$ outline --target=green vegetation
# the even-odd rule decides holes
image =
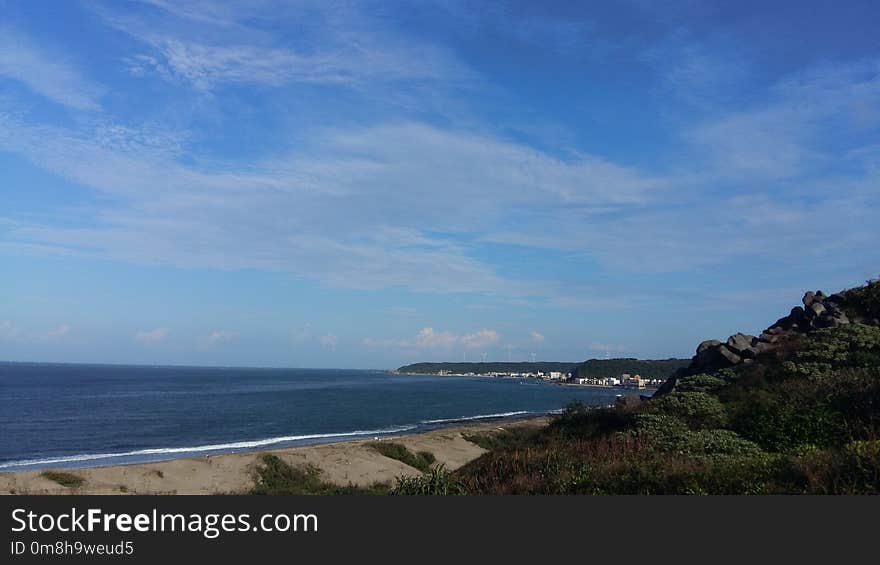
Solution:
[[[622,358],[618,359],[591,359],[577,365],[573,370],[573,376],[577,378],[595,378],[618,377],[622,374],[626,373],[634,375],[638,374],[644,378],[657,379],[664,379],[670,376],[679,369],[688,365],[690,360],[686,359],[642,360],[630,358]]]
[[[490,451],[444,478],[473,494],[762,494],[767,493],[880,494],[880,328],[873,324],[847,324],[808,333],[790,332],[748,364],[679,379],[674,390],[648,401],[633,410],[593,409],[574,403],[543,429],[526,432],[502,432],[476,435],[465,438]],[[871,321],[880,313],[880,283],[872,282],[866,287],[845,293],[846,307],[861,319]],[[406,493],[426,487],[424,478],[398,491]],[[644,369],[615,367],[613,371],[648,373]]]
[[[55,482],[62,486],[69,488],[78,488],[85,484],[85,480],[81,477],[72,473],[57,471],[43,471],[40,476]]]
[[[385,456],[399,461],[423,472],[429,472],[433,463],[436,461],[435,457],[431,452],[425,451],[421,451],[414,453],[405,446],[398,443],[383,441],[378,441],[367,444],[372,448],[381,454]]]
[[[453,474],[447,471],[442,464],[419,476],[404,476],[396,478],[396,485],[389,493],[395,495],[462,495],[467,494],[467,490]]]
[[[488,451],[507,447],[521,443],[529,439],[538,431],[533,428],[527,426],[522,428],[513,428],[506,430],[471,434],[463,433],[462,437],[466,440]]]
[[[379,483],[374,484],[368,487],[361,487],[350,484],[344,487],[325,482],[320,477],[321,471],[315,467],[310,465],[295,467],[290,465],[275,455],[268,454],[261,457],[261,464],[256,470],[255,485],[249,494],[266,495],[328,495],[332,494],[361,495],[388,494],[390,485]]]
[[[499,373],[560,372],[567,373],[575,367],[578,363],[554,362],[511,362],[507,363],[501,362],[471,363],[466,362],[458,363],[454,362],[434,363],[425,362],[412,364],[400,367],[397,371],[401,373],[414,374],[439,374],[444,371],[453,374],[463,374],[467,373],[480,374]]]
[[[864,286],[847,290],[846,293],[846,299],[847,305],[845,309],[847,314],[853,318],[877,319],[880,318],[880,280],[869,280]]]

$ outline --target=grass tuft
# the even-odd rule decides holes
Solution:
[[[436,459],[432,453],[427,451],[421,451],[414,453],[405,446],[401,444],[393,442],[372,442],[367,444],[376,451],[386,457],[397,460],[418,470],[424,473],[429,472]]]
[[[376,483],[366,487],[362,487],[351,484],[344,486],[340,486],[323,481],[320,477],[321,470],[311,465],[299,466],[292,466],[275,455],[267,454],[261,457],[261,464],[256,470],[255,486],[251,489],[250,494],[263,495],[331,495],[335,494],[352,495],[388,494],[389,485],[382,483]]]
[[[55,482],[62,486],[69,488],[78,488],[85,484],[85,480],[81,477],[72,473],[57,471],[45,471],[40,475],[47,479]]]

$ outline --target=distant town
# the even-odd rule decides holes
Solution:
[[[485,373],[467,372],[455,372],[448,370],[440,370],[434,375],[445,376],[472,376],[506,378],[529,378],[556,382],[560,384],[592,386],[617,387],[631,389],[647,389],[659,387],[666,379],[658,378],[645,378],[637,374],[633,375],[624,372],[617,377],[577,377],[572,374],[560,371],[510,372],[497,371]]]

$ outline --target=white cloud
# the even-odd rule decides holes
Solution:
[[[300,154],[244,170],[222,169],[209,173],[177,163],[155,135],[145,141],[124,129],[113,129],[114,144],[56,128],[28,126],[0,113],[0,147],[20,152],[48,169],[118,199],[112,208],[97,211],[97,226],[84,228],[15,223],[10,234],[23,245],[46,245],[117,260],[188,267],[241,268],[288,271],[339,287],[373,289],[393,286],[428,292],[493,292],[522,294],[535,291],[533,281],[515,281],[499,277],[489,265],[472,258],[456,238],[426,237],[423,226],[452,233],[516,223],[539,209],[627,205],[644,201],[665,182],[595,157],[581,156],[567,162],[518,144],[475,133],[446,131],[414,123],[324,133]],[[522,208],[521,219],[503,212]],[[133,138],[132,143],[119,143],[119,136]]]
[[[46,50],[27,37],[6,26],[0,26],[0,77],[6,77],[19,82],[35,93],[55,102],[77,110],[100,110],[99,100],[103,89],[82,76],[66,59],[64,55]]]
[[[811,174],[827,165],[830,160],[839,160],[842,155],[829,155],[822,141],[836,137],[837,151],[851,149],[846,141],[841,142],[840,132],[875,127],[878,122],[870,123],[870,117],[880,111],[880,60],[875,59],[849,64],[817,67],[785,78],[774,85],[768,98],[747,109],[723,114],[706,120],[686,133],[686,139],[707,152],[714,161],[719,176],[754,180],[783,179]]]
[[[474,333],[463,335],[459,341],[465,348],[472,349],[482,349],[494,346],[498,344],[501,338],[496,330],[483,329]]]
[[[322,347],[329,348],[331,349],[336,347],[338,343],[338,339],[336,335],[330,334],[319,336],[318,340]]]
[[[610,344],[598,342],[592,342],[590,345],[590,349],[594,351],[613,352],[622,352],[626,350],[626,346],[619,344]]]
[[[146,330],[140,331],[135,334],[135,340],[140,343],[145,344],[154,344],[162,342],[167,338],[169,333],[166,328],[157,328],[150,330]]]
[[[72,329],[70,325],[66,324],[63,324],[51,330],[47,333],[47,337],[54,339],[63,338],[70,335]]]
[[[424,327],[412,339],[382,339],[366,338],[362,340],[364,346],[374,348],[389,348],[419,350],[440,349],[448,350],[453,348],[460,347],[467,349],[476,349],[485,348],[497,345],[501,339],[497,331],[489,329],[484,329],[471,333],[461,335],[448,331],[438,331],[431,327]]]
[[[11,341],[16,339],[22,335],[22,329],[9,320],[0,321],[0,340],[5,341]]]
[[[545,336],[537,331],[530,331],[530,338],[533,343],[538,345],[543,344],[545,340]]]
[[[236,332],[234,332],[223,330],[214,330],[205,337],[202,341],[203,347],[208,348],[214,347],[221,344],[229,342],[235,339],[240,335]]]
[[[102,8],[96,10],[107,23],[149,46],[153,51],[128,58],[132,71],[139,75],[154,71],[164,78],[181,80],[200,90],[211,90],[224,84],[252,84],[279,86],[290,83],[313,83],[375,88],[380,83],[405,81],[404,87],[423,81],[469,81],[473,74],[445,49],[412,37],[402,40],[386,31],[382,21],[354,4],[299,3],[295,5],[254,6],[252,2],[229,5],[204,3],[194,6],[179,6],[164,1],[149,1],[164,12],[139,13],[130,10],[124,13]],[[276,25],[287,20],[297,28],[296,41],[287,41],[281,47],[264,28],[269,20]]]
[[[446,348],[454,346],[458,339],[453,333],[446,331],[436,331],[431,327],[426,327],[422,329],[411,343],[412,346],[422,349],[441,348]]]

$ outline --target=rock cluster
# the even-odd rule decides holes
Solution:
[[[867,319],[857,314],[847,315],[847,292],[826,295],[821,291],[810,291],[805,293],[802,300],[803,304],[792,309],[790,314],[778,320],[758,336],[738,333],[729,337],[726,342],[715,340],[704,341],[698,347],[690,365],[676,373],[658,390],[658,394],[672,391],[680,378],[701,373],[708,373],[722,369],[752,362],[759,354],[774,348],[784,336],[793,333],[809,333],[819,329],[835,327],[852,323],[861,323],[871,325],[880,325],[880,319]]]

